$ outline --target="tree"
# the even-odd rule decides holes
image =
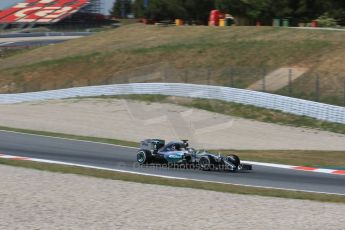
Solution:
[[[235,16],[247,17],[250,19],[257,19],[261,17],[267,13],[269,11],[272,0],[216,0],[216,5],[217,9],[221,10],[221,11],[230,13]]]
[[[215,0],[186,0],[184,4],[184,6],[187,12],[189,21],[190,20],[194,20],[198,23],[205,24],[207,24],[209,16],[211,10],[213,10],[215,6],[214,1]]]
[[[132,4],[131,0],[118,0],[116,1],[115,2],[113,8],[111,12],[111,15],[118,18],[125,18],[128,14],[132,12]]]
[[[146,9],[144,6],[144,0],[135,0],[132,5],[132,7],[134,14],[136,18],[141,18],[145,17]]]
[[[344,22],[345,25],[345,0],[281,0],[277,1],[273,0],[150,0],[150,4],[146,9],[144,6],[144,0],[136,0],[133,5],[134,12],[137,17],[146,17],[155,20],[161,20],[168,19],[172,20],[177,18],[197,21],[205,24],[207,22],[210,11],[215,8],[225,13],[229,13],[238,18],[241,18],[252,23],[259,19],[270,23],[273,18],[289,18],[295,22],[315,20],[326,13],[331,17]],[[118,12],[118,5],[115,12]]]
[[[329,13],[329,15],[337,20],[339,24],[345,25],[345,1],[343,0],[331,0],[330,6],[327,12]]]
[[[136,0],[133,4],[133,9],[136,17],[146,17],[155,20],[172,20],[177,18],[181,19],[190,20],[194,20],[200,23],[206,24],[208,20],[209,13],[214,7],[214,0],[151,0],[147,8],[144,7],[144,0]]]
[[[281,1],[271,1],[269,9],[266,15],[268,19],[277,18],[282,18],[291,17],[295,7],[294,8],[293,4],[299,1],[283,0],[279,0]]]
[[[295,2],[298,2],[296,3],[295,4],[296,8],[294,8],[294,10],[293,17],[297,18],[301,20],[305,20],[308,21],[313,20],[317,18],[321,15],[325,13],[330,6],[330,0],[300,0]]]
[[[156,21],[165,20],[173,20],[177,18],[182,19],[186,19],[187,17],[187,12],[183,4],[183,0],[150,0],[150,3],[144,14],[146,17]]]

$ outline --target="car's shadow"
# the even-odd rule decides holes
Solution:
[[[239,170],[235,171],[227,170],[216,168],[209,170],[204,170],[200,169],[200,167],[196,165],[172,165],[158,164],[154,164],[150,163],[152,164],[138,165],[138,168],[149,169],[151,169],[160,170],[158,169],[176,171],[192,172],[196,172],[215,173],[222,173],[241,174],[245,174],[252,173],[248,170]]]

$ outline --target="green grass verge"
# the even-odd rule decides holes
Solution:
[[[38,170],[42,170],[52,172],[72,174],[108,179],[150,184],[169,186],[178,187],[182,187],[207,190],[220,192],[240,194],[251,195],[255,195],[273,197],[309,200],[325,202],[345,203],[345,196],[312,193],[292,191],[274,189],[270,189],[231,185],[227,185],[208,182],[200,182],[184,180],[180,180],[168,179],[150,176],[135,175],[126,173],[121,173],[102,170],[90,169],[79,167],[64,166],[60,165],[39,163],[35,162],[10,160],[0,159],[0,164],[12,166],[29,168]]]
[[[99,98],[110,98],[127,99],[147,102],[149,103],[153,102],[162,103],[170,103],[187,107],[200,109],[221,114],[255,120],[257,121],[273,123],[297,127],[304,127],[337,133],[345,134],[345,124],[327,122],[304,116],[300,116],[286,113],[276,110],[266,109],[253,106],[230,102],[225,102],[217,100],[199,99],[166,96],[160,95],[124,95],[122,96],[108,96],[96,97]]]
[[[0,130],[6,131],[10,131],[28,134],[40,135],[44,136],[53,137],[64,138],[78,140],[96,142],[110,144],[127,146],[132,147],[138,147],[138,143],[129,141],[118,140],[114,139],[104,138],[94,137],[82,136],[67,134],[51,132],[39,131],[24,129],[6,127],[0,126]]]
[[[24,48],[8,49],[4,48],[6,49],[0,49],[0,60],[3,59],[8,58],[13,56],[22,54],[26,52],[28,52],[34,49],[35,48]]]

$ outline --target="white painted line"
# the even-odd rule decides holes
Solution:
[[[331,174],[335,173],[333,172],[337,170],[328,169],[318,168],[320,169],[316,169],[315,172],[324,173]]]
[[[3,42],[5,43],[0,43],[0,46],[5,46],[15,43],[13,42]]]
[[[137,172],[125,170],[114,169],[102,167],[80,164],[71,163],[59,161],[54,161],[35,158],[27,158],[24,160],[29,161],[47,163],[52,164],[56,164],[70,166],[75,166],[85,168],[95,169],[116,172],[132,174],[136,175],[149,176],[167,179],[181,180],[188,181],[201,182],[218,184],[227,185],[241,186],[245,187],[260,188],[267,189],[282,190],[298,192],[314,193],[318,194],[335,195],[345,196],[345,194],[335,193],[331,193],[315,191],[306,190],[302,190],[286,188],[273,187],[265,186],[259,186],[251,185],[239,184],[222,182],[203,180],[180,177],[167,176],[154,174]],[[19,158],[21,158],[17,156],[3,155],[0,155],[0,158],[12,159]]]
[[[7,155],[2,155],[4,156],[0,156],[0,158],[7,159],[12,159],[15,157]]]
[[[294,29],[310,30],[317,30],[332,31],[340,31],[345,32],[345,29],[335,28],[331,28],[315,27],[289,27],[287,28]]]
[[[296,166],[286,165],[281,164],[267,163],[260,162],[248,161],[242,161],[241,159],[241,162],[248,164],[258,165],[261,166],[272,167],[276,168],[291,169]]]
[[[288,165],[278,164],[267,163],[250,161],[241,161],[241,162],[249,164],[261,166],[278,168],[285,169],[300,171],[310,172],[317,173],[322,173],[336,175],[344,176],[345,174],[345,170],[328,169],[320,168],[309,167],[299,166]]]

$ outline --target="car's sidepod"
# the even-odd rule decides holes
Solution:
[[[182,163],[185,159],[185,152],[183,151],[168,151],[170,152],[165,152],[164,155],[165,160],[169,163]]]

